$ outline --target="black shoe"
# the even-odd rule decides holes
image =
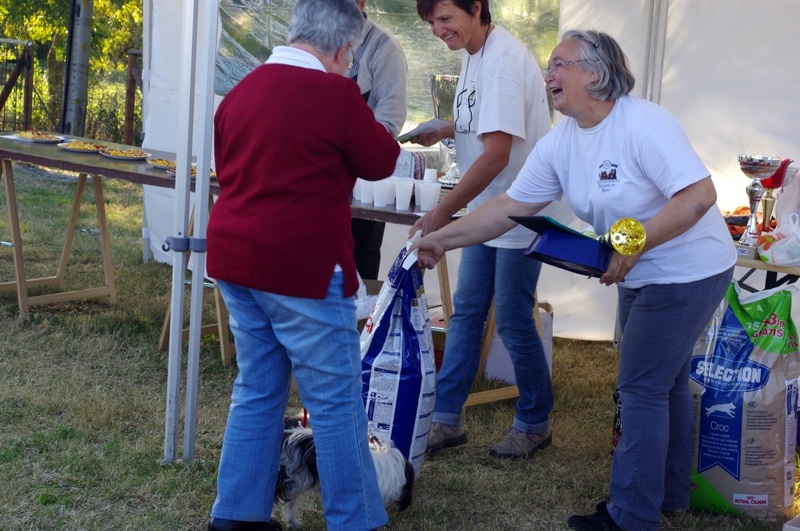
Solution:
[[[206,531],[282,531],[282,525],[276,520],[272,519],[267,522],[252,522],[228,520],[211,517]]]
[[[601,502],[596,507],[598,512],[588,515],[574,515],[569,518],[567,522],[568,527],[581,531],[624,531],[613,520],[608,512],[607,507],[605,502]]]

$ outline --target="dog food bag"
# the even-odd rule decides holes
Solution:
[[[422,280],[422,272],[416,265],[416,252],[406,257],[406,249],[402,249],[390,270],[361,334],[362,378],[362,393],[372,434],[386,443],[391,440],[413,466],[415,475],[419,475],[424,460],[435,397],[435,368],[432,337],[426,297]]]
[[[696,343],[691,361],[690,382],[695,414],[691,499],[693,509],[742,515],[764,520],[791,518],[794,498],[798,376],[800,372],[797,331],[791,316],[791,304],[796,288],[782,287],[740,297],[737,283],[732,283],[705,332]]]

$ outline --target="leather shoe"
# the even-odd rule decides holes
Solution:
[[[282,526],[277,520],[273,519],[267,522],[253,522],[229,520],[211,517],[206,531],[282,531]]]
[[[606,502],[602,502],[596,505],[597,512],[587,515],[574,515],[569,518],[567,523],[569,528],[581,531],[624,531],[621,527],[617,525],[608,512]]]

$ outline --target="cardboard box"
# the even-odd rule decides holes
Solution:
[[[490,346],[490,350],[487,359],[485,369],[485,376],[488,378],[493,378],[501,380],[511,385],[516,385],[516,381],[510,355],[504,345],[496,329],[495,329]],[[552,375],[552,357],[553,311],[552,306],[546,302],[539,303],[539,315],[542,329],[541,332],[541,337],[548,366],[548,369]]]
[[[431,327],[433,343],[433,348],[435,367],[437,374],[441,367],[444,351],[446,335],[446,331],[443,326],[434,326],[434,322],[432,321],[432,327]]]
[[[783,524],[782,531],[800,531],[800,515],[790,520]]]

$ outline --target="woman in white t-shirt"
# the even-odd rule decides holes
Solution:
[[[505,29],[492,23],[488,0],[416,0],[419,16],[429,23],[434,34],[445,42],[450,50],[462,50],[462,63],[454,104],[454,121],[437,131],[417,136],[415,142],[430,146],[444,138],[455,138],[461,181],[436,206],[412,227],[410,235],[420,229],[426,234],[441,228],[464,206],[469,212],[508,189],[536,142],[550,130],[550,117],[544,85],[539,66],[525,46]],[[503,440],[489,450],[490,456],[500,458],[525,458],[551,443],[549,417],[553,404],[552,385],[543,346],[533,318],[534,297],[542,263],[523,256],[532,235],[525,227],[509,227],[489,240],[469,246],[462,251],[454,302],[454,314],[450,319],[442,366],[437,375],[436,402],[426,448],[431,452],[467,443],[462,411],[480,364],[480,353],[484,327],[493,297],[498,332],[510,354],[519,390],[514,419]]]
[[[646,229],[645,249],[631,257],[612,252],[607,269],[598,280],[606,286],[617,285],[619,321],[622,330],[618,382],[623,407],[621,437],[614,454],[608,500],[598,504],[596,513],[569,518],[568,526],[581,530],[659,530],[661,513],[689,509],[693,414],[688,375],[692,348],[728,288],[737,256],[716,201],[716,192],[708,171],[698,158],[678,121],[658,105],[629,95],[635,83],[624,54],[615,40],[602,32],[567,31],[551,54],[544,78],[555,109],[568,117],[537,143],[511,188],[460,220],[422,238],[413,248],[420,248],[420,265],[432,268],[445,251],[491,239],[515,226],[509,215],[531,216],[562,195],[578,217],[593,226],[597,234],[604,234],[617,219],[630,216],[641,221]]]

